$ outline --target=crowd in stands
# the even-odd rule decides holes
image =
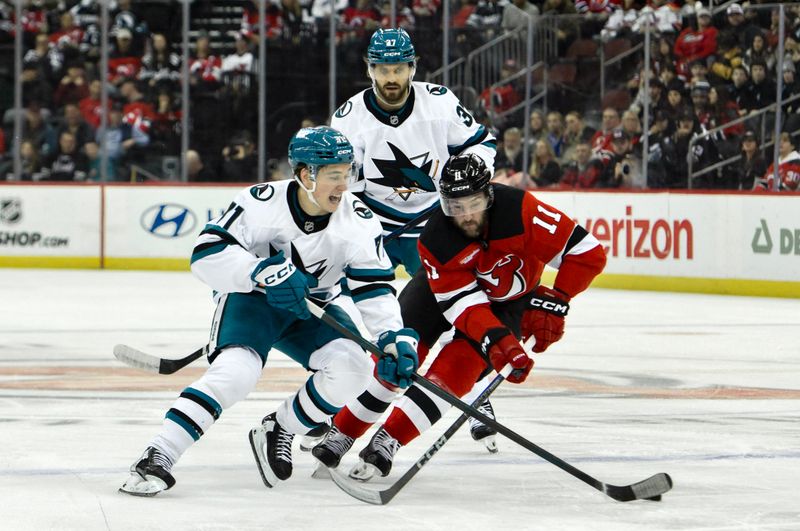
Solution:
[[[499,76],[510,83],[484,92],[472,105],[477,117],[497,131],[498,143],[497,179],[522,187],[618,187],[750,189],[769,186],[765,131],[773,131],[774,113],[767,115],[766,128],[755,114],[775,101],[779,75],[783,83],[783,131],[791,133],[780,139],[782,189],[797,189],[799,156],[795,149],[800,120],[800,84],[795,73],[800,66],[800,4],[785,5],[785,57],[776,57],[779,32],[777,9],[757,9],[757,3],[731,4],[715,16],[705,5],[660,0],[461,0],[452,7],[453,60],[497,36],[527,26],[528,16],[552,31],[558,62],[578,40],[642,42],[644,28],[651,27],[651,61],[628,64],[634,72],[622,88],[630,96],[624,105],[601,106],[595,86],[578,99],[570,86],[566,97],[548,97],[548,111],[493,119],[522,101],[520,66],[512,59],[498,65]],[[220,38],[229,40],[223,48],[205,31],[192,32],[190,57],[180,54],[179,7],[170,18],[148,16],[137,1],[115,0],[110,5],[108,71],[100,72],[101,27],[100,6],[96,0],[27,0],[23,8],[22,110],[0,102],[0,179],[45,180],[97,180],[104,171],[113,180],[129,180],[132,166],[181,157],[181,75],[184,59],[188,62],[191,109],[190,152],[185,155],[190,180],[253,181],[257,178],[258,71],[259,17],[256,2],[242,1],[240,27]],[[267,75],[281,87],[268,94],[268,106],[280,101],[311,102],[309,108],[327,110],[327,29],[330,3],[313,0],[271,0],[265,7],[264,33],[268,43]],[[377,28],[391,26],[391,3],[383,0],[336,0],[333,4],[338,17],[335,36],[341,79],[341,99],[368,85],[361,60],[370,34]],[[441,0],[398,0],[394,24],[412,32],[420,59],[418,78],[441,65]],[[14,2],[2,0],[0,4],[0,45],[14,44]],[[22,175],[14,175],[9,150],[17,111],[22,117]],[[740,159],[689,180],[689,145],[695,173],[739,154]],[[101,93],[104,82],[110,96],[103,129]],[[308,122],[324,122],[324,112],[305,112]],[[268,175],[280,175],[280,163],[271,159]],[[108,166],[101,172],[102,150],[107,153]],[[285,127],[290,133],[300,126],[299,119]],[[643,126],[645,100],[650,123]],[[723,127],[734,120],[752,115],[749,119]]]

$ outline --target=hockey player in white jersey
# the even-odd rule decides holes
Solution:
[[[373,86],[347,100],[332,116],[331,125],[345,134],[354,146],[355,158],[361,169],[358,182],[350,188],[380,217],[385,233],[395,231],[430,208],[437,209],[439,180],[445,163],[451,155],[474,154],[492,171],[496,149],[495,138],[484,126],[478,123],[450,90],[444,86],[413,81],[417,59],[411,38],[404,29],[380,29],[372,35],[366,56],[367,71]],[[334,428],[326,441],[312,451],[326,466],[336,467],[342,455],[388,408],[396,394],[395,390],[374,379],[363,395],[345,408],[335,417]],[[419,223],[385,245],[394,265],[402,264],[411,276],[421,270],[417,242],[425,223]],[[493,440],[496,431],[470,418],[471,436],[485,444],[490,451],[497,451]],[[493,416],[492,406],[488,400],[479,407],[483,413]],[[426,352],[435,345],[420,344],[420,353]],[[486,386],[478,383],[474,397]],[[404,322],[413,322],[413,316],[404,315]],[[345,443],[337,444],[340,437]]]
[[[410,36],[404,29],[379,29],[372,35],[366,57],[368,75],[372,81],[372,87],[356,94],[339,107],[331,118],[331,126],[345,134],[353,145],[357,165],[361,168],[358,182],[349,188],[376,213],[387,233],[397,229],[438,203],[438,183],[443,165],[451,155],[472,153],[480,157],[489,168],[493,169],[496,147],[496,139],[484,126],[478,123],[450,90],[440,85],[413,81],[417,60]],[[387,252],[395,265],[402,264],[411,276],[421,267],[416,245],[424,223],[420,223],[386,245]]]
[[[313,373],[299,390],[250,432],[250,442],[265,484],[270,487],[290,477],[292,470],[291,446],[294,434],[305,434],[326,424],[332,415],[364,390],[376,366],[361,347],[311,316],[305,301],[307,296],[336,314],[339,320],[352,326],[352,320],[336,302],[344,279],[367,329],[379,338],[378,343],[388,354],[377,361],[377,374],[398,387],[407,387],[412,373],[417,369],[416,333],[402,325],[399,305],[389,282],[394,279],[393,267],[383,248],[380,224],[372,212],[346,189],[355,176],[353,148],[342,134],[328,127],[300,129],[289,144],[289,160],[294,172],[294,180],[255,185],[240,192],[225,213],[205,226],[197,240],[192,257],[192,273],[214,290],[217,302],[209,345],[209,368],[201,378],[186,388],[168,411],[161,429],[135,464],[120,491],[137,496],[152,496],[175,485],[171,470],[181,455],[209,429],[223,411],[246,397],[256,385],[271,347],[277,348]]]

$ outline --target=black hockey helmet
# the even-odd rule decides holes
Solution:
[[[490,184],[492,173],[481,158],[474,154],[463,154],[450,157],[444,166],[439,183],[442,211],[449,216],[464,215],[488,209],[491,205],[493,200],[493,190]]]

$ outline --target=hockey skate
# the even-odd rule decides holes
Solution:
[[[482,442],[490,453],[497,453],[498,449],[496,442],[496,430],[486,425],[474,418],[469,417],[470,431],[473,440]],[[477,407],[478,411],[494,420],[495,418],[493,407],[488,399]]]
[[[331,424],[327,423],[313,429],[309,432],[301,437],[299,447],[301,451],[306,452],[310,451],[323,440],[331,428]]]
[[[173,465],[170,459],[155,447],[148,447],[139,461],[135,462],[130,469],[130,476],[118,491],[135,496],[152,497],[162,491],[170,489],[176,482],[170,471]]]
[[[359,453],[360,462],[351,469],[349,476],[353,479],[364,482],[369,481],[377,472],[382,477],[387,476],[391,470],[394,456],[401,446],[399,442],[388,434],[385,429],[381,427],[375,434],[368,445]]]
[[[312,449],[312,455],[328,468],[337,468],[344,454],[350,450],[354,443],[354,438],[348,436],[339,431],[336,425],[332,426],[325,439]]]
[[[265,485],[269,488],[276,486],[279,481],[284,481],[290,478],[292,473],[292,444],[294,435],[281,427],[276,418],[276,414],[272,413],[264,418],[261,426],[252,429],[249,434],[249,439],[258,468]]]

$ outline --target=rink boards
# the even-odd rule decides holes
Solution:
[[[800,220],[797,194],[782,195],[739,193],[581,192],[551,191],[535,193],[539,198],[573,217],[605,246],[609,265],[594,285],[617,288],[800,297]],[[0,266],[18,267],[138,269],[187,270],[195,238],[209,219],[216,217],[227,208],[240,186],[110,185],[0,185]],[[547,223],[547,212],[540,221]]]

